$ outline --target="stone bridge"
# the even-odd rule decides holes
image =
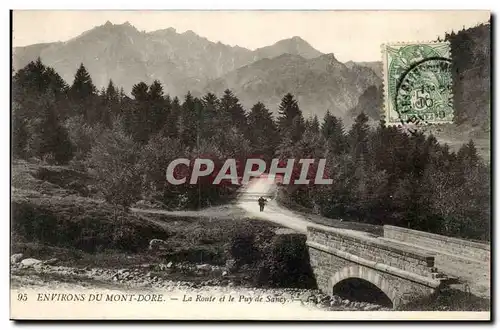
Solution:
[[[475,257],[489,263],[489,246],[457,239],[391,226],[384,226],[384,237],[361,232],[332,228],[309,226],[307,230],[307,241],[311,266],[320,290],[328,294],[347,295],[354,299],[372,300],[390,307],[397,308],[416,300],[425,299],[456,281],[459,274],[444,273],[435,266],[436,258],[445,255],[455,256],[453,263],[460,263],[462,259],[468,262]],[[425,248],[417,245],[422,244]]]

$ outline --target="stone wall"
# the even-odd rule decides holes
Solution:
[[[334,228],[322,229],[308,227],[308,242],[320,245],[338,251],[359,257],[363,259],[393,267],[425,277],[432,277],[434,262],[434,257],[423,253],[419,250],[400,246],[396,244],[378,239],[377,237],[366,235],[367,236],[351,233]]]
[[[489,245],[446,236],[399,227],[394,226],[384,225],[384,237],[387,238],[411,244],[419,245],[430,249],[446,251],[446,253],[463,256],[468,258],[486,262],[490,262],[490,247]]]

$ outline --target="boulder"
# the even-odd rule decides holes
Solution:
[[[334,296],[336,295],[332,296],[330,301],[330,305],[340,305],[342,303],[342,299],[338,296]]]
[[[59,261],[57,258],[53,258],[43,261],[43,264],[46,265],[53,265]],[[86,270],[89,271],[90,269],[90,267],[87,267]]]
[[[37,259],[31,258],[28,258],[24,259],[20,262],[23,267],[31,267],[35,265],[35,264],[39,264],[43,262],[42,261]]]
[[[165,250],[168,245],[166,241],[159,239],[152,239],[149,243],[149,250]]]
[[[212,266],[208,264],[201,264],[196,266],[197,270],[206,271],[210,271],[212,270]]]
[[[22,259],[23,258],[23,254],[21,253],[17,253],[12,255],[10,260],[11,264],[15,264],[19,263]]]
[[[163,264],[159,264],[158,263],[157,268],[159,271],[163,271],[167,270],[168,266],[167,268],[167,265]]]

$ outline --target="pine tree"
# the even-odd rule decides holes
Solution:
[[[220,102],[216,96],[212,93],[207,93],[201,100],[203,109],[199,117],[200,133],[200,137],[207,140],[210,139],[218,139],[217,133],[221,133],[219,129],[224,120],[222,114],[218,111]]]
[[[319,121],[317,115],[314,115],[311,122],[310,131],[314,134],[319,134],[320,132],[320,126]]]
[[[57,111],[58,115],[66,118],[69,114],[66,102],[66,94],[68,89],[68,85],[64,81],[53,69],[44,65],[39,58],[35,62],[31,62],[25,67],[16,72],[12,79],[13,101],[18,103],[19,107],[19,114],[23,117],[25,112],[31,112],[34,107],[30,104],[43,95],[49,92],[54,96],[54,102],[58,102]]]
[[[147,84],[143,82],[134,85],[132,89],[132,95],[136,101],[143,102],[143,101],[147,101],[149,97],[149,93],[148,92],[149,88]]]
[[[476,167],[479,161],[479,158],[476,147],[474,142],[471,138],[468,143],[463,145],[462,146],[457,153],[458,160],[462,163],[464,167]]]
[[[304,158],[322,158],[325,152],[325,141],[320,133],[319,122],[316,116],[306,121],[305,130],[301,140],[297,142],[293,149],[294,149],[294,155],[297,159]],[[312,168],[313,166],[309,167]]]
[[[280,133],[282,137],[286,135],[289,136],[290,140],[294,143],[300,140],[305,129],[303,116],[297,102],[292,94],[288,93],[282,99],[279,107],[278,114],[278,125]]]
[[[61,123],[54,109],[54,95],[49,91],[39,99],[39,104],[38,106],[39,112],[36,118],[31,121],[30,128],[30,132],[27,144],[28,153],[33,156],[43,159],[47,158],[61,164],[67,163],[73,157],[73,148],[68,133]]]
[[[366,158],[368,151],[368,141],[369,133],[370,129],[368,123],[368,117],[364,113],[360,113],[356,118],[354,123],[349,132],[348,137],[351,153],[356,160],[363,158]]]
[[[90,75],[83,64],[82,62],[76,73],[73,83],[69,89],[69,95],[76,115],[82,115],[86,121],[93,124],[99,122],[101,119],[102,114],[100,112],[101,108],[98,103],[97,94],[97,90],[91,79]]]
[[[73,83],[70,88],[70,94],[73,100],[81,101],[92,97],[97,94],[97,90],[95,86],[92,81],[91,77],[82,62],[76,73]]]
[[[113,104],[118,103],[119,101],[119,92],[114,85],[113,81],[110,79],[107,87],[105,93],[107,101]]]
[[[107,87],[104,93],[105,115],[106,126],[110,127],[112,119],[117,117],[121,114],[120,101],[120,97],[119,90],[115,86],[112,80],[110,79]]]
[[[163,87],[159,81],[155,80],[149,88],[148,95],[148,105],[147,114],[149,133],[148,131],[149,136],[156,134],[164,125],[168,117],[170,109],[170,104],[165,103]]]
[[[199,131],[199,117],[198,108],[197,104],[200,103],[195,100],[190,92],[188,92],[185,97],[184,101],[181,108],[181,112],[179,117],[179,121],[178,130],[181,140],[186,147],[190,148],[194,148],[197,143],[197,138]]]
[[[278,130],[271,113],[265,106],[263,103],[259,102],[252,107],[248,116],[248,120],[249,132],[250,132],[249,137],[253,153],[257,155],[263,155],[269,162],[274,155],[280,139],[278,134]]]
[[[221,115],[224,123],[223,125],[224,127],[231,126],[236,128],[240,132],[246,134],[248,129],[247,119],[245,111],[239,102],[238,98],[228,89],[225,89],[223,97],[220,99],[220,103]]]
[[[36,61],[30,63],[25,67],[17,71],[14,75],[12,81],[12,98],[13,96],[12,113],[12,142],[13,151],[15,156],[24,157],[29,156],[28,149],[31,147],[37,149],[34,156],[43,156],[45,148],[42,141],[34,142],[34,134],[41,137],[42,129],[40,123],[47,120],[52,123],[47,123],[48,127],[52,127],[54,134],[61,136],[61,148],[65,148],[64,132],[59,129],[58,124],[70,115],[67,102],[66,95],[68,87],[62,78],[51,68],[44,66],[39,57]],[[52,153],[53,157],[56,150],[52,149],[47,153]],[[65,161],[63,156],[58,156],[58,160]],[[40,142],[40,148],[34,146]]]
[[[149,86],[145,82],[141,82],[134,85],[132,89],[132,95],[134,98],[132,114],[129,117],[126,122],[127,131],[130,133],[134,140],[142,144],[147,143],[150,131],[150,120],[149,116],[150,104]]]
[[[107,127],[111,127],[111,120],[112,116],[109,102],[108,102],[106,94],[106,90],[103,86],[99,94],[99,98],[100,102],[97,104],[98,108],[96,112],[99,116],[99,118],[95,121],[102,124]]]
[[[163,128],[163,135],[170,138],[175,138],[179,137],[179,122],[182,109],[178,97],[174,97],[174,98],[170,103],[170,111],[166,122]]]
[[[328,150],[334,155],[338,155],[346,151],[347,142],[342,121],[334,116],[328,111],[325,115],[323,122],[321,126],[321,133],[325,140],[326,141]]]
[[[45,66],[39,56],[36,61],[30,63],[25,67],[16,72],[13,77],[13,96],[16,101],[21,101],[20,98],[24,98],[27,94],[35,94],[40,95],[50,91],[52,92],[56,99],[66,94],[68,86],[58,73],[57,74],[53,68]]]

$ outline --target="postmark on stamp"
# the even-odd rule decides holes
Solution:
[[[383,45],[384,89],[385,98],[383,114],[387,125],[402,125],[410,128],[421,127],[434,124],[452,123],[454,115],[452,92],[452,79],[450,47],[445,41],[437,43],[415,43],[387,44]]]

